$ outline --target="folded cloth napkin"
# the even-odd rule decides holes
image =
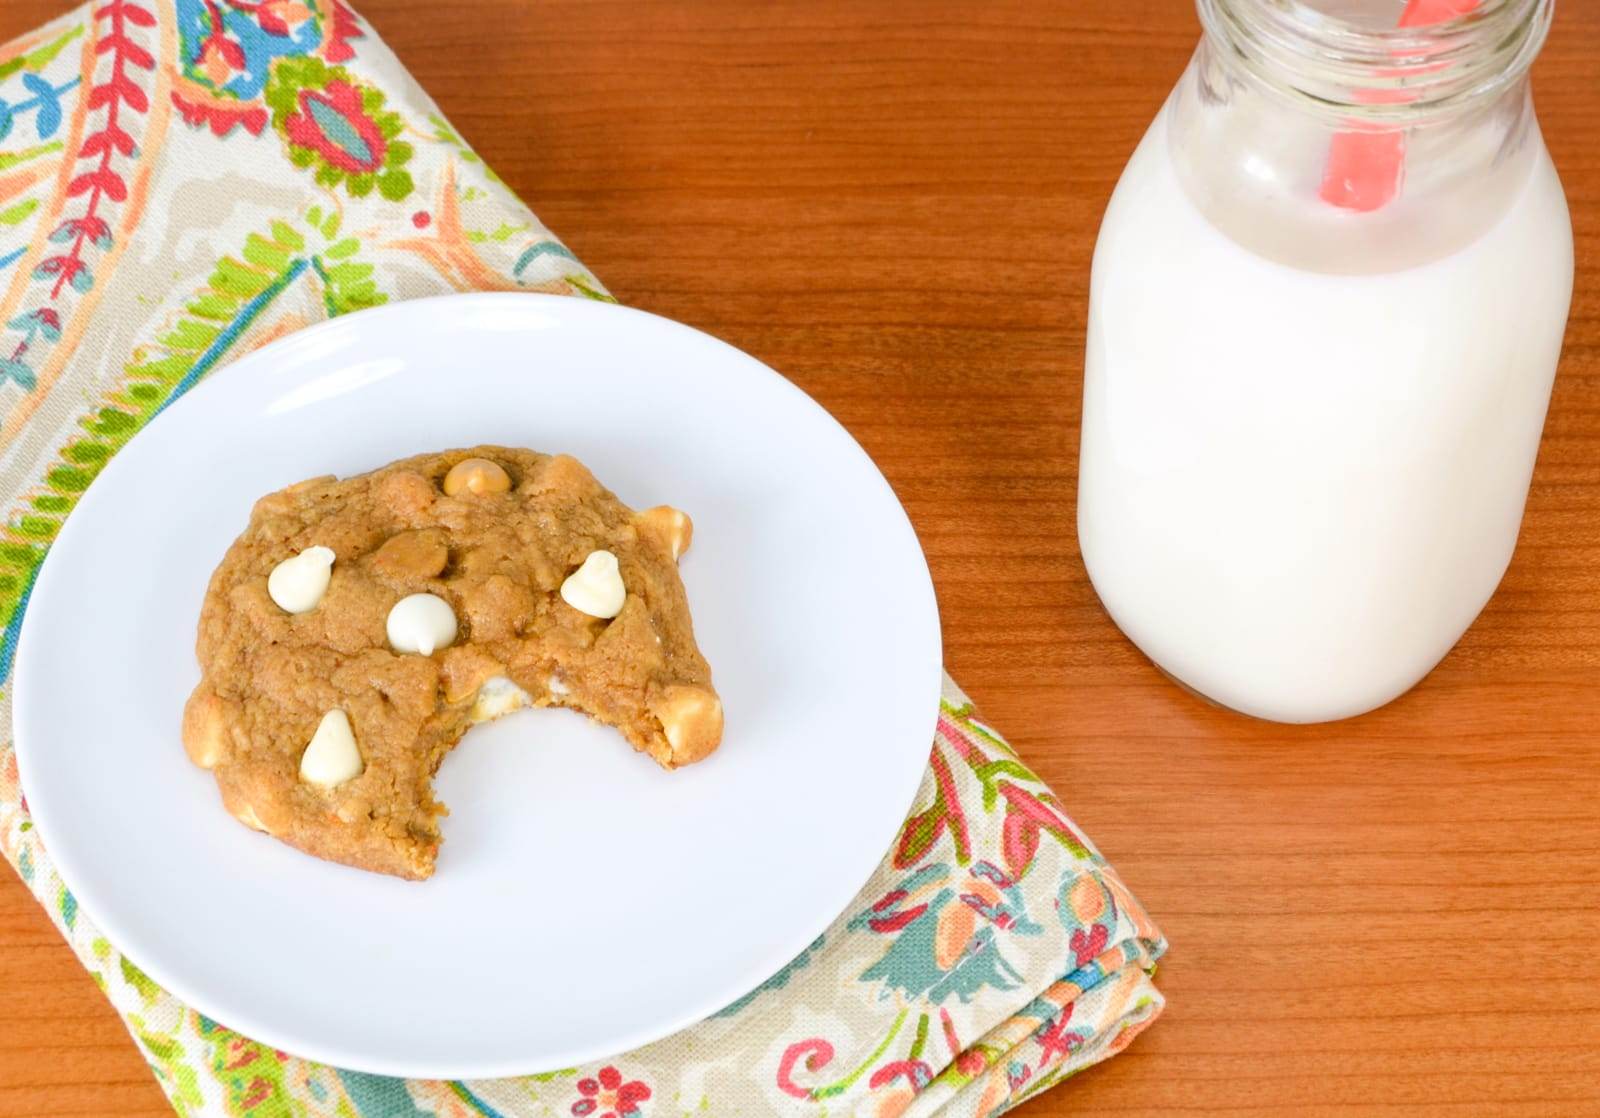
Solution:
[[[57,530],[104,463],[156,413],[243,352],[314,321],[395,300],[456,290],[536,290],[604,300],[612,297],[479,160],[370,29],[340,0],[100,0],[0,49],[0,493],[9,510],[0,542],[0,679],[8,678],[30,585]],[[57,875],[29,819],[11,747],[0,748],[0,845],[123,1017],[179,1114],[251,1116],[559,1116],[617,1118],[675,1115],[993,1115],[1121,1049],[1162,1010],[1150,977],[1165,940],[1117,876],[1065,815],[1059,802],[947,680],[927,775],[898,842],[853,904],[814,944],[756,990],[708,1020],[657,1043],[594,1065],[517,1079],[462,1083],[388,1079],[331,1068],[266,1048],[177,1002],[102,936]],[[10,728],[9,693],[0,698],[0,724]]]

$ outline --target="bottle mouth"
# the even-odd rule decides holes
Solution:
[[[1484,102],[1525,75],[1543,43],[1553,16],[1554,0],[1461,0],[1462,14],[1427,26],[1377,27],[1332,15],[1308,0],[1196,0],[1204,30],[1224,63],[1308,108],[1347,123],[1360,122],[1388,128],[1461,111]]]

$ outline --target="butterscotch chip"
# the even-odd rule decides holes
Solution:
[[[649,706],[662,724],[664,735],[670,748],[669,762],[674,766],[700,760],[714,750],[721,739],[723,728],[723,714],[721,701],[709,687],[670,685]]]
[[[447,496],[465,495],[482,496],[507,492],[511,487],[511,480],[504,468],[495,462],[484,458],[472,457],[458,462],[446,473],[441,486]]]
[[[186,705],[182,725],[182,740],[190,760],[201,768],[212,769],[222,758],[226,750],[229,712],[225,701],[203,685],[194,691]]]
[[[638,526],[641,533],[651,538],[668,551],[675,560],[681,557],[688,549],[692,541],[693,527],[691,519],[683,511],[670,506],[656,506],[637,513]]]
[[[474,723],[528,705],[569,706],[618,729],[633,745],[669,769],[701,759],[721,742],[723,710],[696,642],[675,558],[688,543],[688,518],[672,509],[636,513],[610,494],[577,459],[487,446],[410,458],[348,480],[318,478],[264,497],[211,579],[196,640],[203,676],[184,712],[182,739],[192,761],[213,771],[226,806],[240,821],[318,857],[413,879],[431,875],[441,838],[431,780],[443,758]],[[339,557],[326,593],[312,610],[290,615],[272,603],[265,583],[277,564],[315,544],[335,548]],[[446,605],[459,626],[449,647],[396,652],[386,626],[397,602],[428,597]],[[613,556],[626,594],[613,618],[593,616],[567,604],[561,585],[597,551]],[[473,459],[488,462],[509,479],[503,491],[485,470],[476,489],[464,480],[451,495],[441,479]],[[302,763],[326,716],[341,711],[351,733],[329,763],[328,731],[302,774]]]
[[[449,551],[445,533],[439,529],[423,529],[394,535],[384,542],[373,555],[371,561],[373,569],[397,581],[426,580],[440,575],[448,564]]]

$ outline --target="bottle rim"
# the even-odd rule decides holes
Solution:
[[[1206,37],[1224,64],[1313,112],[1340,120],[1393,128],[1463,111],[1484,103],[1523,78],[1541,48],[1553,18],[1555,0],[1483,0],[1470,11],[1440,23],[1416,27],[1372,28],[1334,17],[1304,0],[1195,0]]]

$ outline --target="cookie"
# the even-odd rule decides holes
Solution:
[[[722,707],[696,642],[677,562],[692,538],[690,518],[669,506],[633,512],[570,456],[484,446],[407,458],[358,477],[316,477],[262,498],[211,578],[200,616],[196,648],[203,676],[183,711],[182,740],[191,760],[213,773],[226,808],[241,822],[322,859],[415,880],[432,874],[441,839],[431,782],[442,760],[472,725],[529,705],[570,707],[612,727],[665,768],[689,764],[711,754],[722,738]]]

